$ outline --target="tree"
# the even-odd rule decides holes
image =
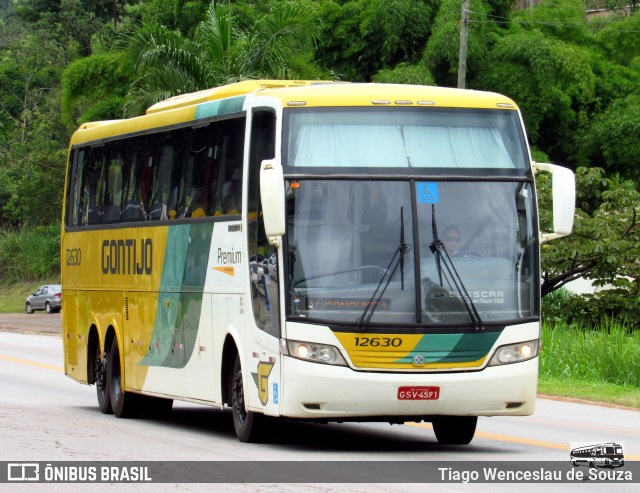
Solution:
[[[351,81],[370,81],[379,70],[390,69],[401,63],[412,64],[417,60],[428,38],[434,13],[433,2],[410,0],[360,0],[341,2],[326,0],[320,3],[320,15],[323,22],[316,58],[321,65],[337,73],[340,78]]]
[[[568,43],[584,46],[592,43],[592,35],[586,20],[585,11],[585,5],[583,0],[564,0],[560,2],[538,2],[533,9],[524,9],[514,12],[513,23],[519,25],[528,30],[537,30],[546,35]]]
[[[199,90],[249,78],[297,78],[302,75],[300,58],[311,55],[317,27],[313,11],[305,2],[278,2],[269,13],[261,16],[250,33],[233,29],[231,14],[226,5],[211,4],[206,17],[198,26],[191,40],[178,32],[156,24],[147,24],[121,36],[118,45],[125,70],[133,74],[134,81],[128,93],[125,114],[131,116],[142,114],[148,106],[172,96]]]
[[[605,52],[607,59],[628,67],[632,62],[640,57],[640,17],[637,13],[614,22],[608,23],[597,33],[597,39]]]
[[[564,159],[575,150],[567,144],[566,136],[571,134],[580,121],[581,115],[593,101],[595,81],[588,54],[583,48],[557,40],[536,30],[515,32],[502,37],[495,45],[486,59],[485,69],[478,79],[478,85],[482,88],[502,93],[514,99],[521,108],[531,142],[543,149],[555,160]]]
[[[64,158],[67,136],[59,124],[58,93],[60,66],[63,62],[63,49],[49,30],[35,29],[25,30],[20,20],[14,19],[3,31],[0,40],[0,137],[0,224],[4,226],[51,223],[59,220],[59,207],[64,177]]]
[[[575,299],[571,298],[567,301],[575,310],[571,312],[577,317],[581,314],[592,322],[603,316],[625,317],[640,323],[640,195],[631,182],[618,177],[607,178],[601,168],[578,168],[576,172],[577,184],[577,206],[573,233],[567,237],[542,244],[542,292],[544,296],[564,286],[570,281],[583,277],[592,281],[597,286],[606,286],[611,288],[585,298]],[[550,230],[552,222],[550,202],[550,179],[542,173],[537,178],[537,185],[540,192],[540,218],[543,229]]]
[[[77,59],[66,68],[63,74],[63,94],[61,104],[61,116],[68,128],[73,129],[82,123],[90,121],[113,119],[121,118],[124,112],[125,97],[130,81],[119,69],[114,54],[104,54]]]
[[[410,84],[423,85],[435,85],[435,80],[433,76],[426,67],[424,63],[412,65],[402,62],[392,69],[381,69],[373,78],[373,82],[384,83]]]
[[[594,117],[592,124],[586,132],[582,140],[582,151],[590,162],[604,167],[611,173],[619,173],[626,177],[633,179],[640,187],[640,170],[638,166],[640,159],[640,141],[638,137],[640,133],[640,95],[630,95],[624,98],[615,100],[605,111]]]
[[[423,58],[428,68],[434,75],[439,85],[457,87],[457,81],[459,54],[461,2],[457,0],[443,0],[433,23],[433,31],[423,53]],[[492,7],[488,2],[474,0],[470,17],[467,56],[467,70],[466,79],[470,88],[473,84],[473,80],[486,68],[486,58],[498,32],[498,24],[487,21],[491,13],[491,8],[500,8],[502,3],[497,1]]]

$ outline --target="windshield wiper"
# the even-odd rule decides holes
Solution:
[[[400,242],[393,255],[377,286],[365,307],[361,315],[356,321],[356,330],[363,331],[369,323],[379,305],[381,300],[397,269],[401,266],[401,289],[404,290],[404,256],[411,250],[411,246],[405,243],[405,238],[403,212],[403,207],[400,208],[400,219],[401,223],[400,234]]]
[[[465,307],[476,331],[484,330],[484,324],[461,278],[442,241],[438,238],[437,227],[435,216],[435,205],[432,203],[432,225],[433,241],[429,247],[435,258],[440,287],[443,287],[443,265],[446,272],[444,274],[448,285],[457,292]]]

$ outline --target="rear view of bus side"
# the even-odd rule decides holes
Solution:
[[[241,441],[258,441],[266,427],[265,416],[326,421],[430,421],[440,443],[470,443],[479,416],[526,415],[534,412],[540,343],[540,242],[571,233],[575,192],[572,172],[553,165],[532,163],[521,117],[514,102],[498,94],[433,87],[300,81],[247,81],[169,99],[150,108],[143,117],[83,124],[71,139],[62,230],[63,331],[66,375],[82,383],[95,384],[100,410],[120,417],[168,413],[174,399],[232,408],[235,431]],[[539,232],[534,174],[540,170],[553,173],[554,232]]]

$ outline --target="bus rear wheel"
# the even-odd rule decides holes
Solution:
[[[433,419],[432,423],[435,435],[440,444],[451,445],[465,445],[470,443],[474,436],[478,418],[475,416],[438,416]]]
[[[261,436],[261,415],[246,410],[245,403],[242,371],[240,359],[239,355],[236,355],[232,377],[231,394],[233,421],[235,432],[239,441],[248,443],[260,441]]]
[[[121,371],[119,349],[117,340],[114,336],[108,356],[108,377],[107,382],[109,390],[109,396],[113,413],[117,418],[125,418],[135,416],[139,414],[139,403],[136,394],[129,393],[124,391]]]
[[[95,367],[95,381],[97,398],[100,410],[104,414],[112,414],[110,398],[110,393],[107,380],[108,380],[108,354],[106,351],[103,358],[99,343],[96,346],[94,359]]]

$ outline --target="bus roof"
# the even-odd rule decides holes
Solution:
[[[147,115],[160,112],[201,103],[247,94],[263,88],[276,88],[280,89],[292,87],[308,86],[315,84],[331,84],[331,81],[306,81],[284,80],[247,80],[196,92],[172,97],[151,106],[146,112]]]
[[[271,96],[281,101],[284,106],[317,106],[321,107],[338,106],[381,106],[385,105],[396,106],[429,106],[479,108],[496,108],[515,109],[516,105],[511,99],[496,93],[429,86],[369,83],[349,83],[333,81],[259,80],[249,80],[188,94],[173,97],[152,106],[146,111],[147,115],[222,99],[247,94],[258,91],[258,96]]]
[[[338,90],[335,84],[318,84],[293,87],[289,87],[285,90],[273,88],[265,88],[259,92],[257,96],[271,96],[280,100],[284,107],[293,106],[331,107],[342,106],[429,106],[444,107],[506,109],[517,109],[516,105],[511,99],[496,93],[431,86],[369,83],[341,83]]]
[[[405,107],[436,107],[502,109],[513,110],[518,108],[511,99],[497,93],[430,86],[366,83],[350,83],[330,81],[262,80],[249,80],[192,93],[176,96],[151,106],[144,116],[123,120],[113,120],[87,123],[82,125],[70,140],[73,145],[190,121],[201,118],[241,111],[247,94],[256,93],[256,98],[269,97],[280,101],[284,107],[382,107],[386,106]]]

